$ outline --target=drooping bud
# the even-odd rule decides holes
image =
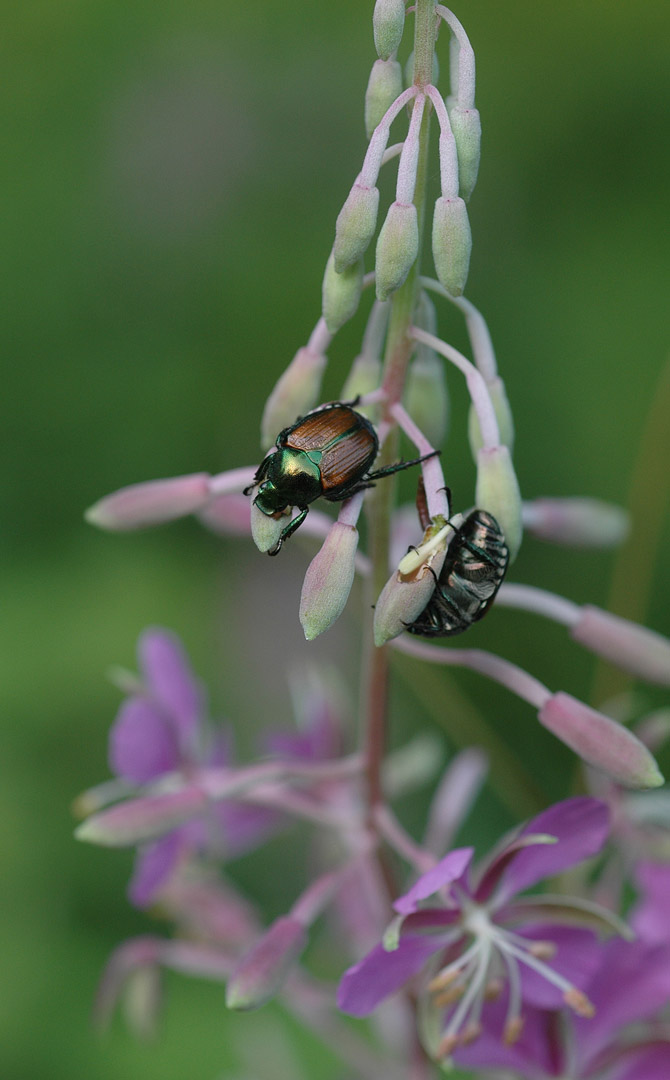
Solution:
[[[333,253],[330,253],[324,276],[322,289],[323,307],[323,317],[330,333],[335,333],[356,313],[362,292],[364,271],[362,258],[339,274],[335,269]]]
[[[75,829],[76,839],[111,847],[131,846],[161,836],[205,811],[208,800],[203,791],[195,787],[189,787],[173,793],[132,799],[92,815]]]
[[[197,514],[198,521],[219,535],[236,536],[248,536],[250,532],[250,512],[251,504],[249,498],[240,493],[230,493],[217,496],[210,501],[204,509]]]
[[[335,270],[339,274],[360,260],[369,246],[375,231],[379,204],[379,191],[377,187],[364,187],[359,180],[353,186],[338,216],[336,224],[336,234],[333,252]]]
[[[499,426],[500,442],[508,447],[512,452],[514,441],[514,423],[510,405],[507,396],[503,380],[498,375],[491,381],[487,381],[487,386]],[[468,430],[469,440],[472,453],[475,459],[483,444],[478,416],[475,409],[471,404],[469,413]]]
[[[540,709],[538,715],[541,724],[555,735],[582,758],[587,763],[608,775],[622,785],[635,788],[654,788],[664,783],[663,778],[651,753],[627,728],[562,691],[550,697]]]
[[[421,357],[417,356],[409,369],[405,399],[406,408],[412,418],[433,446],[440,446],[445,439],[449,413],[449,402],[444,365],[434,352],[431,356],[425,354]]]
[[[403,88],[401,65],[395,60],[378,60],[373,64],[365,96],[365,122],[366,134],[369,139],[388,109],[402,92]]]
[[[456,144],[458,159],[459,183],[459,193],[464,202],[468,202],[476,183],[480,159],[481,133],[481,121],[479,111],[474,108],[463,108],[455,104],[449,111],[451,128]]]
[[[374,625],[374,641],[377,646],[381,646],[403,632],[425,609],[435,589],[435,575],[439,575],[447,550],[447,540],[454,530],[443,522],[438,521],[427,530],[422,544],[409,552],[400,562],[382,590],[375,606]]]
[[[301,597],[299,615],[307,641],[312,640],[329,628],[339,617],[346,604],[355,577],[355,557],[358,544],[358,531],[354,526],[337,521],[333,525],[322,547],[309,566],[304,580]]]
[[[405,14],[405,5],[404,0],[377,0],[373,15],[373,28],[375,47],[380,58],[385,62],[396,51],[400,44],[404,28]]]
[[[274,444],[278,433],[312,408],[318,399],[324,370],[328,359],[325,354],[306,346],[299,349],[276,383],[265,404],[261,424],[261,445],[263,450],[267,450]]]
[[[283,530],[288,523],[291,511],[290,507],[280,514],[269,516],[264,513],[252,502],[250,512],[250,520],[252,537],[259,551],[266,552],[275,546]]]
[[[570,630],[572,638],[619,667],[650,682],[670,687],[670,640],[663,636],[645,627],[590,605],[581,607],[579,622]]]
[[[378,388],[381,380],[382,364],[380,357],[364,353],[361,353],[354,361],[343,387],[341,397],[341,401],[349,401],[369,393]],[[374,419],[374,414],[377,410],[376,406],[364,406],[357,405],[356,410]]]
[[[301,922],[291,916],[278,918],[247,955],[243,957],[226,987],[226,1004],[228,1008],[240,1011],[247,1011],[261,1007],[274,997],[281,988],[286,978],[299,959],[307,943],[307,933]]]
[[[508,448],[504,446],[497,446],[489,449],[484,448],[479,451],[477,458],[476,506],[489,512],[495,517],[503,531],[510,554],[510,561],[514,560],[518,552],[522,538],[521,498],[518,483]]]
[[[441,284],[451,295],[458,296],[463,293],[467,281],[472,243],[470,225],[464,200],[459,197],[441,197],[436,200],[433,220],[432,239],[433,256],[437,275]]]
[[[541,498],[523,504],[523,519],[525,528],[535,537],[551,542],[577,547],[609,548],[620,544],[627,536],[630,526],[628,514],[623,508],[599,500],[586,497],[569,498]]]
[[[390,208],[377,240],[375,268],[377,298],[384,301],[403,284],[418,255],[419,239],[417,212],[414,203],[406,205],[394,201]]]
[[[85,518],[89,523],[101,528],[113,531],[129,531],[174,520],[192,513],[205,505],[211,497],[208,473],[199,473],[165,479],[145,482],[127,486],[100,500],[86,511]]]

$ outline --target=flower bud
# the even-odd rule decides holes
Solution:
[[[379,191],[377,187],[365,187],[358,181],[352,188],[338,216],[336,224],[336,235],[333,252],[335,270],[339,274],[360,260],[366,251],[375,232],[379,202]]]
[[[295,423],[297,417],[304,415],[313,407],[318,398],[323,374],[327,361],[325,354],[314,351],[307,346],[299,349],[290,363],[279,378],[265,404],[261,424],[261,445],[263,450],[268,450],[275,442],[278,432]]]
[[[251,503],[248,497],[240,493],[229,493],[215,497],[197,515],[198,520],[208,528],[219,535],[238,536],[248,536],[251,528],[250,521],[250,513]]]
[[[454,197],[449,198],[441,197],[436,200],[433,220],[432,241],[433,257],[438,278],[443,287],[453,296],[459,296],[463,293],[467,279],[472,245],[470,226],[465,203],[462,198]]]
[[[569,498],[542,498],[523,504],[523,519],[525,528],[534,536],[547,541],[577,547],[609,548],[620,544],[627,536],[630,524],[627,512],[618,506],[587,497]]]
[[[351,525],[336,521],[331,528],[323,545],[309,566],[304,580],[301,597],[299,616],[307,641],[312,640],[329,628],[336,621],[346,604],[355,577],[355,557],[358,544],[358,530]]]
[[[307,943],[307,934],[303,925],[295,918],[288,916],[277,919],[247,955],[243,957],[226,987],[226,1004],[228,1008],[243,1011],[259,1008],[273,998],[281,988],[286,978],[299,959]]]
[[[415,205],[395,202],[390,207],[377,241],[375,267],[377,296],[379,300],[384,300],[404,283],[418,255],[419,241],[417,214]]]
[[[77,839],[110,847],[132,846],[163,835],[183,823],[201,814],[207,807],[207,797],[199,788],[189,787],[173,793],[132,799],[92,815],[76,828],[75,835]]]
[[[385,62],[396,51],[401,41],[404,27],[405,13],[405,0],[377,0],[373,15],[373,28],[375,47],[380,58]]]
[[[504,446],[497,446],[489,449],[482,448],[477,456],[476,506],[491,513],[497,520],[503,531],[510,554],[510,562],[516,558],[522,540],[521,498],[518,483],[508,448]]]
[[[645,627],[590,605],[585,605],[580,610],[580,618],[570,631],[574,640],[621,668],[643,679],[659,685],[670,686],[670,640],[663,636]]]
[[[422,356],[417,356],[409,369],[405,399],[405,405],[411,417],[426,437],[432,446],[440,446],[445,439],[447,428],[449,409],[449,401],[443,361],[431,350],[425,349]]]
[[[363,286],[363,276],[364,272],[362,259],[342,272],[337,274],[334,265],[333,252],[330,253],[324,276],[322,289],[323,307],[323,317],[330,334],[334,333],[344,325],[354,314],[358,307]]]
[[[369,139],[386,112],[403,90],[401,67],[397,60],[378,60],[373,64],[365,96],[365,122],[366,134]]]
[[[637,788],[654,788],[664,783],[663,778],[653,757],[644,745],[629,730],[603,714],[596,711],[566,693],[560,692],[551,696],[540,709],[538,715],[540,723],[580,756],[586,763],[603,772],[622,785]]]
[[[458,159],[459,183],[459,192],[462,199],[468,202],[477,180],[480,158],[481,130],[481,121],[479,111],[474,108],[469,109],[454,105],[450,110],[449,115],[452,131],[456,144]]]
[[[514,441],[514,422],[503,380],[497,375],[491,382],[487,382],[487,386],[498,422],[501,443],[507,446],[512,452]],[[483,445],[478,417],[475,408],[471,404],[469,415],[468,427],[469,441],[474,459]]]
[[[280,514],[269,516],[264,513],[252,502],[250,512],[250,521],[252,538],[259,551],[266,552],[274,547],[287,523],[291,513],[290,507]]]
[[[382,363],[380,357],[364,352],[355,358],[341,392],[341,400],[347,402],[368,394],[379,387],[382,375]],[[379,405],[357,405],[355,409],[376,423],[379,411]]]
[[[85,512],[85,517],[88,522],[101,528],[116,531],[126,531],[170,521],[192,513],[206,504],[210,498],[209,477],[207,473],[199,473],[131,485],[101,499]]]
[[[374,641],[377,646],[381,646],[404,631],[425,609],[435,589],[435,575],[439,575],[447,549],[447,536],[454,531],[448,526],[437,526],[428,529],[423,543],[404,557],[383,588],[375,606],[374,625]]]

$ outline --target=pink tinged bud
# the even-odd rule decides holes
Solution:
[[[670,687],[670,640],[663,636],[645,627],[590,605],[586,605],[580,609],[579,621],[570,629],[573,639],[619,667],[650,682]]]
[[[468,202],[476,183],[480,159],[481,131],[481,121],[479,111],[474,108],[468,109],[454,104],[449,113],[451,128],[456,144],[458,159],[459,183],[459,192],[462,199]]]
[[[209,477],[205,472],[166,479],[140,483],[126,487],[100,500],[86,511],[85,517],[88,522],[101,528],[114,531],[126,531],[167,522],[190,514],[204,506],[210,498]]]
[[[630,523],[626,511],[615,505],[587,497],[569,498],[542,498],[523,504],[524,525],[531,534],[546,541],[577,547],[587,547],[606,548],[618,545],[625,539],[629,531]]]
[[[250,513],[251,503],[248,497],[240,493],[230,493],[213,498],[204,509],[200,511],[197,515],[199,521],[214,532],[220,535],[239,536],[248,536],[250,532]]]
[[[437,276],[441,284],[451,295],[460,296],[464,291],[468,275],[472,241],[467,209],[463,199],[455,197],[450,198],[440,197],[436,202],[433,220],[432,241],[433,255]]]
[[[309,566],[304,580],[301,597],[299,616],[307,641],[312,640],[329,628],[339,617],[346,604],[355,577],[355,559],[358,543],[358,530],[353,526],[337,521],[333,525],[322,547]]]
[[[390,207],[377,241],[375,267],[377,299],[384,301],[404,283],[418,255],[419,239],[417,212],[413,203],[407,205],[395,202]]]
[[[270,1001],[280,990],[287,976],[298,961],[307,943],[307,934],[303,925],[295,918],[290,916],[280,918],[272,925],[255,946],[242,960],[233,974],[226,988],[226,1004],[228,1008],[241,1011],[256,1009]]]
[[[373,132],[397,97],[402,93],[403,87],[401,65],[395,60],[380,60],[375,62],[372,68],[365,96],[365,125],[367,137],[371,138]]]
[[[441,446],[446,436],[449,413],[449,399],[443,362],[434,354],[425,355],[416,358],[410,367],[405,395],[405,405],[409,414],[433,446]]]
[[[567,694],[560,692],[551,696],[540,709],[538,715],[541,724],[579,755],[586,763],[603,772],[622,785],[637,788],[652,788],[663,784],[663,778],[653,757],[645,746],[626,728]]]
[[[335,270],[339,274],[360,260],[365,253],[375,232],[379,203],[379,191],[377,187],[366,187],[357,182],[353,187],[338,216],[336,224],[336,235],[333,252]]]
[[[261,445],[263,450],[267,450],[274,445],[278,433],[286,427],[295,423],[297,417],[309,412],[318,399],[324,370],[327,362],[327,357],[322,353],[303,346],[297,352],[292,360],[280,377],[265,404],[261,424]]]
[[[128,975],[125,987],[123,1009],[126,1020],[131,1030],[138,1038],[147,1040],[155,1037],[161,1002],[161,974],[156,966],[139,967]]]
[[[283,530],[287,526],[291,513],[290,506],[285,512],[272,516],[268,516],[255,506],[252,501],[250,512],[250,521],[252,538],[259,551],[266,552],[275,546]],[[252,500],[255,496],[256,488],[252,492]]]
[[[514,422],[503,380],[497,375],[493,380],[487,382],[487,386],[498,423],[500,442],[512,451],[514,442]],[[475,408],[471,405],[469,414],[468,431],[471,450],[475,459],[483,445],[483,441],[477,413]]]
[[[110,847],[131,846],[161,836],[204,812],[207,806],[207,797],[199,788],[191,787],[175,793],[133,799],[93,815],[76,828],[75,835],[77,839]]]
[[[333,334],[343,326],[356,312],[362,292],[364,271],[362,259],[340,273],[335,270],[333,253],[331,252],[327,263],[322,286],[322,314],[329,332]]]
[[[404,27],[405,15],[405,0],[376,0],[373,16],[373,28],[375,47],[380,58],[385,62],[396,51],[401,41]]]
[[[510,554],[510,560],[514,560],[520,547],[522,536],[521,498],[518,483],[508,448],[504,446],[498,446],[487,449],[481,449],[477,456],[476,506],[491,513],[497,520],[503,531]]]
[[[448,526],[435,532],[429,540],[405,556],[384,587],[375,605],[374,626],[374,642],[379,647],[401,634],[409,624],[415,621],[428,604],[435,587],[435,580],[428,568],[432,569],[434,574],[439,575],[446,552],[446,539],[452,531]]]

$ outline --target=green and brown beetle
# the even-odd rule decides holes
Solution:
[[[263,460],[256,473],[253,482],[245,491],[248,496],[257,487],[254,504],[264,515],[273,516],[285,512],[289,506],[300,510],[284,529],[268,554],[276,556],[285,541],[296,531],[306,518],[310,504],[320,497],[330,501],[341,501],[372,485],[374,481],[419,463],[432,455],[398,463],[375,471],[370,471],[379,450],[378,436],[372,423],[349,404],[335,402],[319,408],[298,419],[295,424],[281,431],[276,440],[276,449]]]

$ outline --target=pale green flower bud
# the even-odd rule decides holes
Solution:
[[[294,423],[298,417],[308,412],[318,400],[323,373],[327,360],[326,356],[322,353],[314,351],[307,346],[299,349],[291,362],[281,375],[265,404],[261,424],[261,445],[263,450],[269,449],[274,443],[278,433],[286,427]]]
[[[339,617],[346,604],[355,577],[355,559],[358,542],[358,530],[351,525],[336,521],[331,528],[323,545],[309,566],[304,580],[301,597],[299,616],[307,641],[312,640],[329,628]]]
[[[447,550],[447,539],[453,531],[450,526],[444,524],[443,520],[427,529],[422,544],[405,555],[383,588],[375,606],[374,625],[374,641],[377,646],[381,646],[404,631],[425,609],[435,589],[435,575],[439,575]]]
[[[487,385],[498,423],[500,435],[500,442],[508,447],[512,452],[514,441],[514,421],[503,381],[498,375],[491,382],[487,382]],[[472,453],[475,459],[483,444],[477,412],[471,404],[469,416],[468,427],[469,440]]]
[[[372,68],[365,96],[365,126],[368,140],[386,112],[403,90],[401,65],[395,60],[377,60]]]
[[[423,354],[417,356],[410,367],[405,395],[405,408],[432,446],[440,446],[446,435],[449,411],[449,401],[445,375],[444,364],[432,350],[424,349]]]
[[[335,271],[339,274],[362,258],[372,239],[376,226],[379,202],[379,191],[377,187],[367,188],[357,182],[353,187],[338,216],[336,224],[336,235],[333,251]]]
[[[252,537],[259,551],[266,552],[273,548],[279,539],[281,533],[288,523],[291,507],[276,516],[269,516],[264,513],[252,502],[250,513],[251,531]]]
[[[491,513],[496,519],[503,531],[510,554],[510,561],[514,560],[520,547],[522,536],[522,510],[521,497],[518,483],[508,448],[504,446],[498,446],[488,449],[484,448],[480,450],[477,456],[476,506]]]
[[[376,390],[380,385],[382,373],[382,363],[380,357],[365,353],[361,353],[354,361],[343,387],[341,397],[341,401],[350,401]],[[369,416],[379,410],[377,406],[360,406],[356,407],[357,411]]]
[[[467,279],[472,245],[471,232],[465,202],[460,198],[450,198],[440,197],[436,202],[433,220],[432,241],[433,254],[436,271],[440,283],[451,295],[458,296],[463,293]]]
[[[418,255],[419,239],[417,212],[414,204],[404,205],[395,201],[390,208],[377,240],[375,269],[377,298],[385,301],[388,296],[403,284]]]
[[[380,58],[385,61],[396,51],[401,41],[404,27],[405,15],[405,5],[404,0],[377,0],[373,16],[373,27],[375,47]]]
[[[481,121],[479,112],[476,108],[466,109],[455,104],[449,111],[452,132],[456,143],[458,159],[459,179],[459,192],[464,201],[468,202],[477,180],[480,158],[481,134]]]
[[[342,327],[355,313],[358,307],[363,286],[364,267],[362,259],[339,274],[335,269],[332,251],[327,263],[324,276],[322,290],[323,305],[322,312],[328,330],[332,334]]]
[[[613,547],[623,542],[631,528],[628,513],[620,507],[599,500],[586,497],[568,498],[540,498],[523,506],[524,525],[531,534],[546,541],[577,547]]]
[[[287,976],[296,965],[307,944],[307,933],[304,926],[292,916],[285,916],[276,920],[255,945],[242,959],[231,977],[226,989],[226,1006],[232,1010],[246,1011],[258,1008],[270,1001],[281,988]]]

